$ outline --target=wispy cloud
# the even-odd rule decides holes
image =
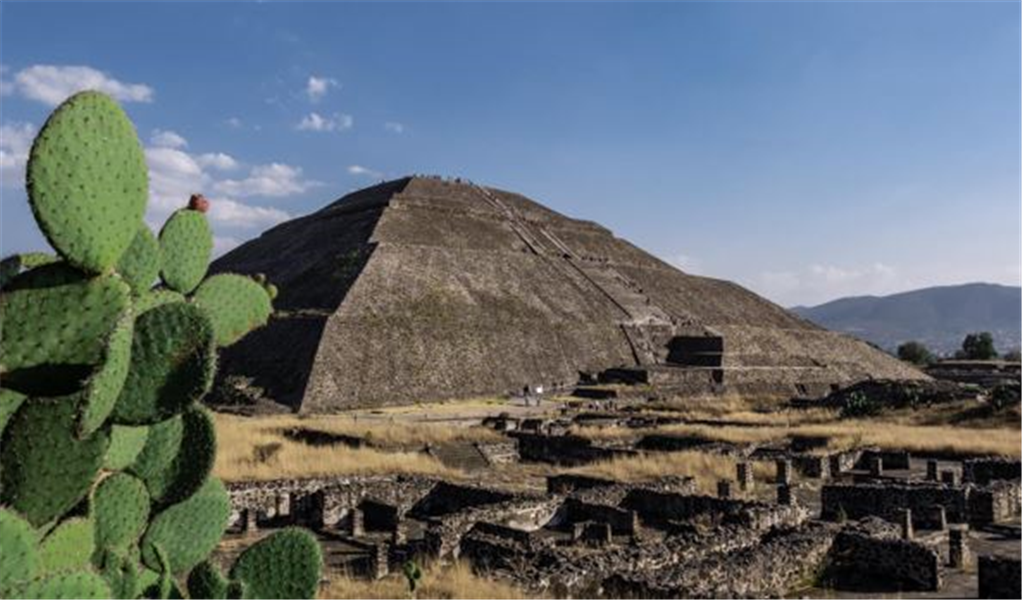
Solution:
[[[0,186],[7,187],[19,187],[25,184],[25,170],[27,159],[35,133],[35,127],[28,123],[12,123],[0,125]]]
[[[342,131],[352,129],[354,122],[352,115],[334,113],[334,115],[325,117],[315,112],[312,112],[304,117],[296,126],[296,130],[303,131],[325,132]]]
[[[2,86],[4,95],[16,94],[54,107],[73,94],[83,90],[95,90],[103,92],[122,102],[153,102],[155,95],[153,88],[144,84],[123,82],[102,71],[86,66],[33,65],[17,72],[11,81],[5,81]]]
[[[360,165],[352,165],[347,168],[347,172],[352,175],[361,176],[377,179],[383,178],[383,173]]]
[[[384,123],[384,129],[389,132],[397,134],[401,134],[404,133],[405,129],[404,125],[402,123],[393,121],[389,121]]]
[[[213,187],[214,191],[231,196],[244,197],[284,197],[302,193],[321,184],[315,181],[304,179],[302,168],[280,163],[273,163],[266,165],[257,165],[251,168],[247,177],[243,179],[228,179],[216,182]]]
[[[150,136],[150,142],[153,146],[167,148],[183,148],[187,147],[187,141],[180,135],[173,131],[165,130],[155,129]]]
[[[243,127],[243,122],[240,118],[236,117],[230,117],[223,122],[229,127],[235,129],[239,129]]]
[[[814,304],[845,296],[854,296],[868,294],[882,295],[896,292],[904,288],[906,283],[896,267],[880,262],[858,266],[840,266],[828,264],[814,264],[794,269],[767,270],[759,274],[749,285],[766,296],[785,305],[800,304]]]
[[[316,103],[322,100],[332,88],[339,88],[340,84],[334,78],[310,76],[307,81],[305,92],[311,102]]]

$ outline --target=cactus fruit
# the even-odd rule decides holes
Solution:
[[[40,559],[38,550],[39,534],[29,523],[12,511],[0,509],[0,597],[9,598],[16,597],[16,591],[25,583],[35,577],[38,571]]]
[[[273,286],[238,275],[215,276],[203,284],[212,244],[204,197],[192,198],[189,209],[174,212],[156,239],[142,220],[147,194],[146,165],[133,127],[113,100],[94,91],[73,96],[53,113],[32,146],[27,176],[33,215],[58,254],[21,254],[0,262],[0,597],[47,598],[182,598],[177,582],[191,570],[192,594],[234,598],[273,594],[311,596],[316,592],[321,559],[314,537],[293,530],[273,537],[246,553],[235,569],[246,578],[227,581],[205,561],[223,536],[230,513],[230,501],[222,482],[210,476],[216,453],[215,429],[210,414],[197,403],[212,385],[218,343],[228,345],[267,321],[272,309]],[[261,567],[267,559],[280,565],[268,570]],[[153,287],[159,277],[166,286]]]
[[[201,488],[214,464],[216,451],[215,426],[207,411],[197,406],[193,406],[180,415],[149,427],[148,439],[131,470],[144,481],[154,503],[161,505],[172,504],[185,499]]]
[[[114,423],[134,425],[152,424],[171,417],[202,397],[211,386],[215,368],[215,353],[213,329],[205,313],[191,304],[183,303],[172,303],[158,306],[140,315],[136,322],[131,354],[131,364],[128,376],[112,414]]]
[[[24,403],[12,419],[4,433],[3,448],[0,454],[0,502],[18,511],[34,526],[42,526],[64,514],[84,498],[100,469],[108,444],[108,435],[103,429],[82,441],[75,436],[78,395],[49,399],[33,398]]]
[[[214,549],[226,529],[230,511],[230,503],[226,490],[220,480],[210,477],[202,488],[185,501],[168,507],[154,517],[142,540],[142,557],[145,564],[154,569],[159,569],[159,561],[155,550],[158,545],[165,552],[173,573],[183,574],[200,562]]]
[[[137,295],[151,289],[159,274],[161,262],[160,247],[154,235],[147,225],[141,224],[129,247],[120,258],[117,264],[116,270]]]
[[[40,561],[39,576],[48,575],[62,572],[84,570],[89,567],[95,538],[94,522],[90,518],[74,517],[63,521],[47,535],[40,545]]]
[[[264,287],[255,281],[244,276],[232,274],[219,274],[208,278],[197,289],[194,296],[194,303],[207,312],[213,325],[218,346],[230,346],[251,330],[266,324],[272,312],[271,298]]]
[[[210,205],[208,200],[201,194],[194,194],[189,197],[188,209],[202,213],[207,213]]]
[[[102,93],[87,91],[72,96],[56,109],[39,132],[31,149],[26,170],[27,189],[31,208],[43,233],[54,249],[70,263],[87,272],[102,273],[109,270],[131,244],[144,213],[148,195],[148,175],[143,151],[132,123],[115,101]]]
[[[34,580],[19,590],[16,597],[27,599],[77,599],[81,600],[110,598],[111,594],[110,589],[102,577],[90,571],[59,573],[46,578]]]
[[[247,596],[257,598],[312,598],[315,594],[319,581],[322,559],[320,548],[314,537],[304,529],[288,528],[274,533],[246,549],[238,558],[231,571],[230,578],[244,582]]]
[[[0,365],[0,373],[15,377],[11,372],[46,365],[93,365],[103,359],[108,337],[129,305],[129,288],[118,276],[83,277],[65,263],[56,263],[34,269],[18,276],[9,283],[0,302],[0,326],[4,334]]]
[[[204,213],[193,210],[182,209],[174,212],[164,225],[159,235],[159,240],[162,257],[161,278],[169,288],[185,294],[190,293],[202,280],[206,273],[213,246],[212,234]]]
[[[95,546],[99,549],[122,551],[126,549],[137,541],[148,523],[150,508],[150,497],[144,483],[136,477],[122,472],[106,478],[95,488],[92,498],[92,511],[95,524]]]
[[[110,444],[104,459],[103,468],[109,471],[118,471],[126,469],[134,463],[146,444],[149,433],[149,426],[132,426],[112,425],[110,432]]]
[[[187,590],[190,597],[214,600],[227,599],[227,590],[229,583],[222,575],[217,567],[206,559],[195,566],[191,571],[187,579]]]

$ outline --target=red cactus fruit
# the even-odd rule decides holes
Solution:
[[[202,213],[206,213],[208,211],[210,204],[208,200],[201,194],[193,194],[189,200],[188,208],[191,210],[195,210]]]

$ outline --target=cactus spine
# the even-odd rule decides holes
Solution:
[[[49,598],[168,597],[182,594],[176,583],[187,579],[194,594],[229,597],[245,594],[313,597],[322,567],[319,546],[308,532],[290,528],[248,549],[226,579],[206,560],[226,528],[231,506],[223,483],[210,475],[216,452],[215,429],[210,415],[197,404],[212,385],[217,348],[232,343],[269,320],[275,288],[270,284],[234,274],[205,277],[213,239],[204,213],[210,203],[195,200],[171,216],[157,239],[142,221],[148,194],[148,173],[134,126],[114,100],[96,91],[74,95],[55,110],[35,139],[27,169],[27,192],[35,220],[57,254],[21,254],[0,261],[0,548],[0,597]],[[286,569],[266,569],[268,562],[287,565]]]

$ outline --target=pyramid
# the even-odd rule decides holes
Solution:
[[[683,273],[592,222],[571,219],[518,194],[434,177],[408,177],[356,191],[313,213],[276,226],[218,259],[211,268],[217,272],[264,273],[281,289],[271,324],[223,352],[221,374],[261,389],[270,400],[291,410],[312,413],[444,399],[490,396],[520,391],[527,386],[562,389],[599,374],[669,388],[683,394],[815,394],[869,378],[916,379],[925,375],[859,340],[819,328],[732,282]]]

